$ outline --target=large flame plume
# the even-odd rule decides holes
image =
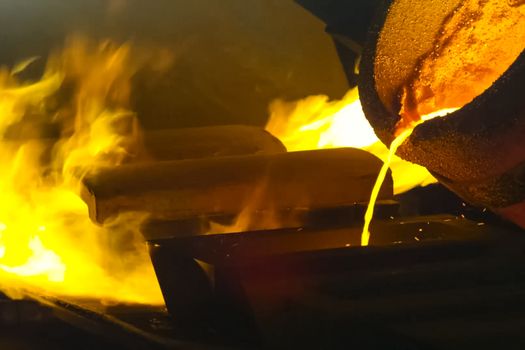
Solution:
[[[277,137],[285,144],[289,151],[295,151],[347,147],[361,148],[372,153],[384,161],[389,158],[389,150],[377,137],[365,116],[361,106],[357,89],[352,89],[340,100],[332,101],[325,95],[311,96],[301,100],[292,102],[280,100],[274,101],[270,107],[270,118],[266,127],[268,131]],[[437,181],[425,168],[403,160],[394,155],[391,164],[394,180],[395,192],[399,194],[417,186],[423,186]]]
[[[96,44],[80,37],[68,40],[65,49],[50,56],[40,80],[36,81],[24,77],[28,68],[39,63],[40,59],[36,58],[24,61],[12,68],[0,68],[0,162],[2,168],[0,182],[0,288],[11,295],[18,295],[28,288],[39,292],[78,297],[88,296],[110,301],[162,304],[162,298],[144,243],[138,230],[145,215],[132,213],[116,218],[102,228],[90,222],[87,207],[79,196],[81,176],[104,166],[118,166],[127,156],[140,137],[134,115],[129,108],[130,81],[138,66],[129,44],[117,46],[109,41]],[[42,131],[51,127],[59,131],[52,138]]]

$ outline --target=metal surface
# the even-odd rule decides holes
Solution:
[[[48,342],[42,345],[44,349],[68,349],[74,346],[83,349],[91,349],[95,347],[118,349],[193,349],[212,350],[227,349],[223,345],[219,345],[218,338],[209,332],[202,332],[198,334],[198,341],[195,335],[184,331],[166,311],[164,307],[133,304],[125,304],[110,306],[104,305],[100,300],[92,299],[78,299],[50,296],[43,296],[29,292],[22,292],[26,295],[24,300],[3,300],[0,310],[0,314],[5,322],[6,309],[19,309],[16,324],[10,321],[9,324],[2,322],[3,327],[9,327],[14,330],[23,330],[27,333],[44,328],[49,332]],[[18,343],[29,348],[36,348],[31,345],[36,339],[20,339]],[[53,338],[53,334],[64,334],[64,339],[49,341]],[[0,333],[0,344],[7,339],[5,334]],[[33,316],[46,314],[45,318]]]
[[[364,46],[366,39],[367,31],[378,4],[380,0],[294,0],[308,10],[327,24],[329,28],[335,32],[342,33],[358,47]]]
[[[251,219],[255,221],[262,220],[271,214],[273,218],[279,218],[269,227],[260,228],[266,230],[289,228],[293,229],[300,227],[304,229],[335,228],[358,226],[362,225],[365,212],[367,208],[367,203],[357,203],[353,205],[332,208],[312,209],[290,209],[280,212],[276,211],[266,212],[262,211],[254,213]],[[212,223],[218,223],[226,227],[235,223],[237,215],[217,215],[213,216],[202,215],[186,219],[167,221],[151,220],[145,223],[141,229],[142,233],[147,240],[154,240],[203,235],[210,232]],[[392,200],[379,200],[374,212],[374,217],[378,219],[387,219],[391,217],[396,216],[399,210],[399,203]]]
[[[370,248],[359,247],[360,228],[304,230],[300,229],[163,239],[150,241],[151,256],[170,312],[194,327],[213,327],[225,337],[256,346],[284,347],[299,346],[310,348],[326,345],[338,348],[351,345],[369,348],[388,344],[408,346],[412,348],[452,348],[457,345],[489,344],[506,339],[523,343],[523,335],[514,328],[525,321],[525,317],[509,318],[493,331],[474,337],[469,325],[482,323],[479,319],[512,312],[525,307],[525,238],[519,233],[458,218],[441,216],[377,222],[373,228]],[[434,326],[441,337],[432,333]]]
[[[136,164],[101,169],[84,177],[82,181],[81,197],[88,205],[91,219],[100,223],[120,213],[132,211],[147,212],[152,220],[175,220],[202,216],[251,214],[257,211],[274,211],[279,212],[306,208],[314,210],[351,205],[368,201],[382,164],[380,159],[365,151],[351,148],[335,149],[211,158]],[[379,193],[379,199],[386,200],[393,198],[393,181],[389,171]]]
[[[359,59],[366,41],[368,29],[372,21],[376,8],[381,0],[294,0],[317,17],[327,24],[326,32],[332,36],[336,50],[343,65],[346,77],[351,88],[357,86],[358,80],[358,69]]]

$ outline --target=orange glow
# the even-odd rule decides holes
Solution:
[[[2,169],[0,176],[0,289],[14,296],[20,296],[20,289],[30,289],[41,294],[100,298],[109,302],[132,302],[162,304],[163,299],[148,256],[146,247],[138,228],[146,216],[138,213],[130,213],[114,219],[104,227],[97,226],[90,221],[86,204],[79,198],[80,181],[83,175],[102,166],[118,166],[128,153],[129,146],[137,142],[138,132],[134,115],[129,109],[130,80],[137,66],[132,58],[130,45],[118,46],[108,41],[96,44],[80,37],[69,41],[65,49],[52,55],[48,61],[42,78],[37,81],[22,80],[19,76],[27,67],[40,61],[36,58],[21,62],[12,69],[0,68],[0,162]],[[57,140],[32,138],[32,133],[43,124],[57,124],[62,136]]]
[[[400,113],[403,117],[401,125],[418,120],[420,115],[427,115],[438,110],[461,107],[467,104],[486,90],[508,69],[525,48],[525,6],[522,1],[480,0],[464,0],[444,21],[431,49],[421,57],[413,74],[402,88],[402,108]]]

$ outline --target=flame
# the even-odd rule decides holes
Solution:
[[[84,38],[76,37],[67,42],[66,47],[50,56],[40,80],[34,81],[21,78],[27,67],[42,62],[37,57],[24,61],[12,69],[0,68],[0,162],[2,169],[0,176],[0,271],[1,289],[16,296],[22,288],[61,296],[94,297],[113,302],[132,302],[162,304],[163,300],[147,253],[146,246],[138,230],[145,215],[138,213],[129,213],[113,219],[104,228],[90,222],[86,205],[79,197],[81,177],[103,166],[118,166],[129,154],[130,150],[137,142],[139,134],[135,116],[129,107],[130,81],[139,66],[129,44],[117,45],[109,41],[94,43]],[[33,137],[42,133],[42,125],[56,125],[61,134],[58,139]]]
[[[281,140],[290,152],[310,150],[349,147],[360,148],[372,153],[381,159],[387,164],[383,171],[385,177],[389,166],[392,168],[396,193],[401,193],[420,185],[427,185],[436,181],[425,168],[402,160],[393,153],[378,139],[368,121],[363,113],[357,89],[351,89],[341,100],[331,101],[326,95],[311,96],[301,100],[290,102],[279,100],[274,101],[270,106],[270,117],[265,129]],[[244,209],[235,219],[232,223],[226,225],[211,222],[209,233],[221,233],[242,232],[250,230],[279,228],[281,220],[271,210],[263,213],[254,210],[265,189],[265,185],[261,183],[260,187],[255,188],[249,202],[245,204]],[[296,222],[296,218],[288,216],[287,221]]]
[[[348,92],[341,101],[330,101],[327,96],[312,96],[295,102],[275,101],[270,107],[270,118],[266,129],[282,141],[289,151],[295,151],[347,147],[353,147],[363,149],[373,154],[385,162],[389,157],[389,150],[377,137],[365,116],[362,110],[357,89],[353,89]],[[407,162],[394,155],[391,164],[394,179],[395,193],[401,193],[421,185],[437,182],[426,169],[418,165]]]
[[[4,265],[0,265],[0,268],[6,272],[24,277],[39,276],[37,275],[44,276],[48,281],[55,282],[64,282],[66,267],[59,256],[54,252],[46,248],[39,237],[36,236],[31,238],[28,245],[32,254],[28,259],[26,263],[22,265],[12,267]],[[2,259],[5,254],[6,246],[2,245],[1,254]]]
[[[388,149],[379,142],[362,111],[357,90],[352,90],[340,101],[331,101],[325,96],[314,96],[295,102],[275,101],[271,107],[271,117],[266,129],[282,140],[290,151],[338,147],[354,147],[366,150],[381,158],[384,163],[372,192],[365,218],[361,244],[367,246],[370,238],[369,228],[378,194],[390,167],[393,173],[395,192],[401,193],[419,185],[425,185],[436,181],[424,168],[403,161],[395,155],[398,149],[410,136],[418,125],[434,118],[442,117],[464,106],[494,83],[508,68],[522,52],[525,33],[523,1],[511,1],[507,3],[497,0],[477,1],[464,1],[444,22],[434,46],[420,61],[407,85],[402,87],[400,118],[395,132],[396,138]]]
[[[268,203],[266,196],[268,188],[268,183],[265,179],[252,188],[248,201],[244,203],[243,210],[230,222],[226,224],[213,221],[209,222],[208,234],[218,234],[237,233],[251,231],[268,230],[281,228],[284,220],[290,225],[296,224],[299,225],[300,221],[296,212],[280,213],[273,206],[277,203]],[[270,207],[264,211],[257,208],[261,202],[267,203]]]
[[[370,237],[369,227],[372,219],[378,194],[386,176],[388,169],[392,169],[395,193],[399,194],[418,186],[423,186],[437,181],[424,167],[407,162],[396,156],[397,150],[410,136],[417,125],[434,118],[443,116],[457,110],[457,108],[444,109],[422,116],[419,121],[415,122],[398,131],[397,136],[389,149],[379,141],[362,110],[357,89],[353,89],[348,92],[341,101],[331,101],[325,96],[313,96],[294,102],[275,101],[270,107],[271,114],[266,129],[277,137],[285,144],[289,151],[344,147],[353,147],[362,149],[370,152],[382,159],[384,163],[372,192],[366,213],[361,242],[363,246],[368,245]],[[241,213],[233,227],[239,229],[238,225],[250,221]],[[223,228],[221,232],[227,231]]]

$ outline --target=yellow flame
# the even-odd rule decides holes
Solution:
[[[341,100],[331,101],[326,95],[311,96],[301,100],[290,102],[279,100],[274,101],[270,106],[270,118],[265,128],[283,142],[290,152],[298,151],[346,147],[360,148],[372,153],[383,160],[386,164],[382,171],[383,180],[390,166],[393,170],[395,193],[401,193],[419,185],[426,185],[436,181],[425,168],[405,161],[395,155],[395,151],[390,150],[378,139],[368,121],[363,113],[357,89],[351,89]],[[244,209],[230,225],[223,225],[212,222],[209,233],[218,233],[241,232],[254,229],[269,229],[279,227],[280,221],[272,211],[254,214],[253,209],[262,196],[266,186],[262,185],[254,190],[254,194],[246,204]],[[294,218],[289,218],[292,223]]]
[[[130,81],[138,66],[132,58],[131,46],[127,44],[118,46],[108,41],[97,43],[78,37],[68,41],[65,49],[52,55],[49,59],[41,79],[37,81],[21,81],[18,75],[37,60],[32,58],[16,65],[14,69],[0,68],[0,197],[0,272],[1,289],[13,294],[20,288],[33,288],[42,293],[52,293],[66,296],[95,297],[110,301],[135,302],[161,304],[163,300],[142,238],[138,229],[145,215],[137,213],[130,213],[114,219],[105,227],[97,226],[90,221],[86,204],[79,198],[81,176],[102,166],[120,164],[129,152],[129,146],[137,142],[138,130],[134,114],[129,109]],[[27,129],[37,129],[44,124],[56,124],[61,134],[59,140],[33,138]]]
[[[395,193],[399,194],[418,186],[422,186],[436,182],[435,178],[423,167],[407,162],[396,156],[397,150],[410,136],[416,126],[425,121],[451,113],[458,108],[444,109],[421,117],[419,121],[413,123],[399,133],[389,149],[378,139],[362,110],[357,88],[348,92],[341,101],[330,101],[327,96],[313,96],[295,102],[275,101],[270,107],[271,116],[266,127],[268,131],[280,139],[290,151],[310,150],[327,148],[348,147],[359,148],[370,152],[383,160],[384,164],[373,189],[365,216],[365,222],[362,234],[361,243],[364,247],[369,244],[370,236],[369,228],[373,217],[374,209],[379,191],[386,177],[388,170],[392,170]],[[246,221],[239,218],[238,222]]]
[[[0,268],[5,271],[10,273],[25,277],[37,276],[42,275],[49,281],[54,282],[64,282],[66,267],[59,256],[54,252],[45,247],[38,236],[35,237],[31,238],[28,245],[32,254],[25,264],[12,267],[4,265],[0,265]],[[2,259],[5,254],[5,246],[2,246]]]
[[[275,101],[270,107],[270,118],[266,128],[271,133],[277,137],[285,144],[289,151],[294,151],[346,147],[360,148],[370,152],[385,161],[389,158],[389,150],[377,137],[363,113],[357,89],[353,89],[348,92],[341,101],[331,101],[325,96],[312,96],[295,102]],[[394,155],[390,161],[394,179],[395,193],[401,193],[420,185],[425,185],[436,182],[434,178],[425,168],[405,161]]]

